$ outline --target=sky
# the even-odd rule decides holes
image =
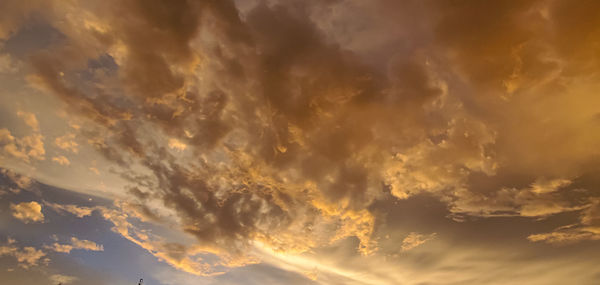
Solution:
[[[137,284],[142,278],[145,285],[322,284],[378,285],[600,284],[600,0],[455,1],[409,0],[4,0],[0,2],[0,278],[3,284]]]

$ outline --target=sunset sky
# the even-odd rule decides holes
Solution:
[[[461,0],[0,0],[0,284],[135,285],[143,278],[145,285],[323,284],[382,285],[600,284],[600,0]]]

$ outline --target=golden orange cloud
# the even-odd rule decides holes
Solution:
[[[410,203],[427,196],[443,204],[445,222],[471,225],[507,219],[515,223],[526,219],[536,226],[519,236],[528,246],[598,240],[600,148],[599,73],[600,4],[590,1],[537,0],[527,1],[315,1],[92,1],[93,5],[70,1],[34,1],[26,3],[10,0],[4,6],[14,14],[0,20],[0,39],[9,41],[28,20],[22,15],[36,15],[59,36],[24,56],[7,49],[6,62],[25,78],[26,89],[61,107],[60,111],[19,100],[17,111],[6,116],[15,121],[0,126],[0,166],[29,171],[40,180],[51,181],[57,172],[82,170],[99,180],[91,186],[75,175],[64,175],[82,190],[116,200],[115,208],[43,203],[44,207],[85,218],[96,213],[114,225],[112,230],[177,269],[197,275],[214,276],[235,267],[261,262],[254,250],[316,280],[329,274],[369,283],[334,265],[314,270],[306,256],[323,249],[351,244],[350,252],[378,264],[378,257],[414,256],[444,242],[442,232],[416,223],[399,230],[390,226],[412,218],[392,216],[397,203]],[[194,238],[194,243],[177,243],[145,231],[137,222],[172,226],[177,233]],[[27,222],[44,221],[40,203],[33,202],[13,206],[13,216]],[[384,236],[393,236],[397,245],[381,245]],[[70,245],[55,244],[58,251],[71,251]],[[211,262],[202,255],[216,255],[221,261]],[[43,144],[46,138],[54,138],[54,144]]]

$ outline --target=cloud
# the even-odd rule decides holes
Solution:
[[[83,218],[87,216],[91,216],[95,208],[86,207],[82,207],[74,205],[63,205],[54,203],[44,202],[44,205],[58,212],[67,212],[72,214],[80,218]]]
[[[127,208],[111,209],[99,206],[93,208],[79,207],[75,205],[69,205],[49,204],[51,208],[63,212],[67,212],[82,218],[89,215],[94,211],[99,212],[102,217],[107,221],[113,224],[112,231],[120,235],[124,238],[146,250],[157,258],[158,260],[163,261],[177,269],[192,274],[200,276],[214,276],[223,274],[223,272],[218,271],[210,264],[206,262],[198,254],[208,249],[195,250],[191,247],[175,242],[165,241],[162,237],[154,235],[149,231],[143,229],[130,222],[130,219],[140,218],[135,211],[125,210],[129,209],[128,205],[121,205]],[[104,251],[103,246],[87,240],[80,240],[73,237],[70,244],[63,244],[55,243],[47,248],[57,252],[69,253],[74,249],[81,249],[95,251]],[[245,264],[238,262],[238,266]]]
[[[1,53],[0,54],[0,74],[3,73],[15,73],[18,69],[18,64],[9,54]]]
[[[67,134],[63,136],[55,138],[55,145],[61,149],[70,151],[74,153],[78,153],[78,148],[79,144],[74,140],[75,138],[75,134],[71,133]]]
[[[56,156],[52,158],[52,162],[53,161],[59,164],[64,166],[66,165],[70,165],[70,161],[64,156]]]
[[[17,116],[21,118],[32,130],[33,132],[20,138],[15,138],[8,129],[4,128],[0,129],[0,145],[3,151],[0,155],[5,154],[22,160],[28,163],[31,159],[40,160],[44,160],[45,152],[43,140],[44,138],[40,133],[39,124],[36,117],[33,113],[18,111]]]
[[[423,235],[415,232],[412,232],[402,240],[402,245],[401,247],[402,251],[407,251],[422,245],[423,244],[435,238],[436,237],[436,233],[431,234],[427,235]]]
[[[27,136],[20,138],[16,138],[12,135],[10,131],[6,129],[0,129],[0,142],[3,147],[3,152],[13,157],[21,159],[27,162],[29,162],[31,158],[38,160],[44,160],[45,150],[43,144],[43,138],[40,134],[35,134]]]
[[[571,180],[559,178],[555,179],[538,178],[528,186],[521,189],[511,188],[504,188],[488,193],[480,193],[469,191],[465,189],[455,192],[454,196],[461,197],[451,204],[453,215],[457,217],[466,215],[486,217],[503,216],[517,216],[542,218],[561,213],[577,211],[581,210],[587,207],[588,199],[573,200],[569,198],[571,189],[567,188],[572,182]]]
[[[35,115],[32,113],[21,111],[17,111],[17,116],[23,120],[34,132],[39,132],[40,128],[39,127],[39,123]]]
[[[174,149],[178,151],[182,151],[186,149],[187,147],[187,145],[176,139],[172,138],[170,138],[168,144],[169,148]]]
[[[8,244],[0,246],[0,256],[9,255],[15,257],[20,267],[27,269],[34,266],[37,266],[41,259],[46,255],[43,251],[36,249],[33,247],[23,247],[21,248],[15,245],[15,241],[10,239],[9,240]]]
[[[69,284],[79,280],[77,277],[59,274],[54,274],[49,277],[50,282],[53,284]]]
[[[44,222],[44,215],[41,210],[43,209],[40,204],[34,201],[29,202],[24,202],[17,204],[12,204],[11,202],[10,209],[11,207],[13,217],[18,219],[25,223],[34,222],[32,223],[40,222]]]
[[[534,234],[528,236],[527,239],[533,242],[544,242],[552,244],[565,244],[588,240],[600,240],[600,228],[577,228],[575,229],[563,229],[548,233]]]
[[[0,170],[0,174],[1,174],[9,178],[12,183],[17,187],[21,189],[26,189],[30,187],[33,183],[33,179],[25,175],[23,175],[9,169],[1,168]]]
[[[71,237],[70,244],[63,244],[55,243],[51,246],[46,247],[56,252],[69,253],[73,250],[79,249],[89,251],[104,251],[103,245],[96,244],[95,242],[87,240],[81,240],[75,237]]]
[[[444,203],[455,221],[496,217],[541,220],[567,213],[581,218],[574,226],[530,235],[532,241],[595,239],[595,203],[597,182],[584,181],[587,174],[597,172],[600,135],[597,91],[600,62],[592,38],[599,34],[595,4],[560,1],[534,1],[482,3],[471,1],[451,5],[446,2],[380,1],[362,3],[356,1],[273,1],[242,5],[233,1],[148,1],[138,2],[98,1],[95,5],[58,1],[25,5],[11,1],[9,6],[18,15],[41,12],[44,23],[61,33],[61,40],[27,54],[28,82],[63,103],[69,116],[82,122],[82,127],[54,140],[56,147],[73,152],[85,149],[78,144],[85,142],[107,161],[106,172],[118,173],[127,184],[123,195],[133,210],[50,204],[53,209],[86,218],[95,211],[114,224],[113,230],[177,268],[202,276],[224,272],[203,260],[200,254],[214,254],[223,259],[221,266],[254,259],[247,254],[256,242],[276,252],[298,254],[356,239],[355,251],[367,257],[379,251],[378,227],[387,220],[373,205],[389,199],[405,200],[426,194]],[[1,153],[25,161],[44,160],[45,151],[38,121],[32,113],[20,112],[19,116],[34,133],[18,137],[13,129],[0,129]],[[156,205],[169,214],[170,225],[196,238],[201,247],[171,243],[131,225],[133,219],[157,222],[158,212]],[[0,36],[8,37],[19,30],[23,18],[12,16],[3,20]],[[433,236],[412,233],[404,239],[407,250],[428,240]],[[68,158],[56,156],[51,160],[68,165]],[[87,164],[84,168],[105,175]]]
[[[3,18],[0,24],[0,38],[4,39],[13,34],[20,26],[25,20],[27,15],[38,8],[40,8],[40,5],[44,5],[43,1],[37,1],[30,3],[19,3],[15,1],[9,2],[4,2],[1,8],[9,14]]]
[[[50,91],[94,120],[112,135],[101,145],[108,157],[139,159],[156,177],[153,182],[162,185],[148,190],[158,193],[169,207],[176,209],[184,221],[183,227],[202,241],[220,245],[237,243],[230,239],[269,239],[280,247],[283,243],[266,232],[290,231],[290,237],[299,227],[291,222],[301,213],[318,213],[306,216],[305,223],[326,225],[333,216],[346,223],[337,234],[324,231],[304,248],[353,235],[361,237],[362,247],[375,247],[369,236],[374,223],[365,209],[372,200],[379,198],[382,181],[398,198],[406,198],[417,193],[430,192],[449,202],[454,212],[488,216],[504,211],[530,217],[545,216],[579,208],[549,196],[535,197],[529,191],[502,187],[489,195],[481,195],[466,185],[469,174],[481,172],[493,177],[498,168],[518,163],[520,154],[511,153],[512,143],[506,143],[507,136],[525,131],[508,120],[480,115],[489,101],[477,102],[457,95],[456,78],[443,75],[442,67],[449,63],[457,77],[463,76],[480,93],[510,86],[510,94],[520,90],[518,86],[537,86],[533,79],[522,78],[519,64],[530,49],[537,50],[538,45],[519,47],[519,36],[528,37],[520,22],[530,13],[509,5],[498,5],[495,17],[508,17],[507,27],[516,37],[504,33],[491,35],[470,31],[476,38],[484,37],[497,44],[493,50],[478,42],[470,42],[461,30],[463,18],[495,32],[494,21],[474,17],[473,8],[486,11],[487,7],[457,7],[450,9],[442,4],[424,6],[438,16],[430,22],[435,38],[432,43],[456,54],[455,58],[437,60],[436,46],[390,55],[392,59],[382,75],[363,64],[356,54],[342,50],[324,38],[325,33],[311,20],[312,10],[282,4],[258,5],[244,14],[244,19],[221,18],[229,8],[180,3],[171,10],[193,26],[188,27],[153,12],[163,4],[153,3],[144,8],[133,4],[121,7],[117,12],[130,11],[130,17],[99,20],[114,29],[108,35],[123,52],[115,53],[99,42],[98,48],[107,50],[125,79],[120,87],[128,96],[104,93],[94,99],[83,95],[84,89],[69,87],[59,81],[51,55],[41,55],[33,61],[38,75]],[[231,85],[226,88],[201,89],[193,79],[197,74],[188,72],[199,59],[214,55],[196,42],[196,36],[203,28],[199,15],[204,9],[217,18],[230,23],[216,22],[225,29],[236,23],[242,32],[220,36],[232,46],[219,52],[205,66],[224,66],[218,75],[208,68],[201,74],[216,85]],[[188,168],[166,154],[157,155],[163,147],[175,148],[175,140],[199,153],[212,153],[202,165]],[[166,146],[159,146],[132,130],[143,125],[169,135]],[[546,63],[535,55],[532,59],[533,76],[545,78],[549,75],[539,71]],[[525,156],[540,169],[545,168],[544,158],[537,157],[530,147]],[[488,69],[480,58],[494,57],[493,67],[509,62],[511,68]],[[238,90],[249,90],[247,98],[239,99],[231,96]],[[142,29],[156,31],[153,37],[137,36]],[[158,39],[180,43],[179,47],[165,46]],[[295,191],[305,185],[311,185],[306,196]],[[509,105],[496,103],[519,116],[524,116]],[[248,210],[260,207],[265,214],[254,215]],[[365,222],[358,220],[356,212],[366,213]],[[241,33],[251,38],[251,46],[241,39]],[[333,201],[344,201],[338,209],[332,206]],[[129,18],[139,18],[139,26],[129,22]],[[73,27],[64,27],[65,34],[74,33]],[[527,136],[524,145],[536,145]],[[126,106],[143,105],[140,111]],[[186,84],[197,89],[182,91]],[[129,103],[117,104],[116,96]],[[169,23],[155,29],[156,23]],[[271,197],[258,190],[265,188]],[[80,43],[74,35],[70,41]],[[89,55],[96,60],[102,55]],[[244,181],[245,185],[229,179]]]
[[[32,247],[25,247],[20,251],[15,251],[14,254],[15,257],[19,263],[20,267],[27,268],[31,266],[36,266],[40,259],[45,256],[45,253]]]
[[[579,223],[569,225],[560,227],[551,232],[546,233],[532,234],[527,237],[527,239],[533,242],[544,242],[552,244],[569,244],[581,241],[592,240],[600,240],[600,199],[595,197],[591,199],[581,212],[579,219]]]
[[[554,192],[563,187],[567,186],[573,182],[567,179],[555,179],[553,180],[539,180],[532,184],[531,189],[532,187],[531,191],[537,194],[541,194]]]

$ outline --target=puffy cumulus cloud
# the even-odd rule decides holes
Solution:
[[[51,1],[26,5],[9,0],[6,5],[22,14],[33,10],[63,36],[59,42],[34,52],[27,58],[29,83],[61,100],[71,116],[83,123],[75,135],[105,157],[129,184],[130,205],[158,205],[169,210],[174,225],[196,238],[201,247],[171,244],[134,228],[128,219],[142,216],[158,222],[156,209],[138,207],[136,213],[97,208],[81,209],[65,206],[54,208],[84,216],[96,211],[114,224],[114,230],[182,271],[209,274],[222,272],[201,259],[202,253],[221,256],[223,266],[249,263],[248,249],[258,242],[278,253],[301,253],[356,237],[358,252],[366,256],[378,250],[376,230],[379,220],[371,206],[380,199],[407,199],[425,193],[445,202],[456,221],[469,217],[518,216],[538,219],[577,210],[584,218],[598,196],[597,187],[581,178],[598,169],[600,135],[598,86],[597,24],[597,5],[587,1],[525,1],[467,2],[411,1],[269,1],[247,4],[240,10],[234,1],[92,1],[89,5],[74,1]],[[17,139],[6,129],[0,131],[4,152],[23,159],[44,156],[41,135]],[[9,18],[6,31],[18,31],[20,18]],[[73,151],[75,145],[55,140],[59,147]],[[23,116],[29,127],[36,129],[29,117]],[[576,229],[590,228],[582,221]]]
[[[46,259],[42,260],[42,258],[47,255],[41,250],[39,250],[33,247],[18,247],[15,241],[9,238],[7,245],[0,245],[0,256],[8,255],[9,256],[13,256],[17,261],[20,267],[27,269],[34,266],[37,266],[40,261],[48,262],[50,260]]]
[[[415,232],[411,232],[402,240],[402,244],[401,249],[404,251],[410,250],[419,246],[435,238],[436,237],[436,233],[431,234],[427,235],[420,234]]]
[[[69,253],[73,250],[79,249],[89,251],[104,251],[103,245],[98,244],[92,241],[86,240],[81,240],[75,237],[71,237],[70,244],[63,244],[55,243],[51,246],[47,246],[48,249],[58,252]]]
[[[17,204],[12,204],[12,202],[10,206],[12,213],[13,217],[20,220],[25,223],[34,222],[32,223],[40,222],[44,222],[44,215],[42,212],[42,206],[38,203],[34,201],[29,202],[24,202]]]

